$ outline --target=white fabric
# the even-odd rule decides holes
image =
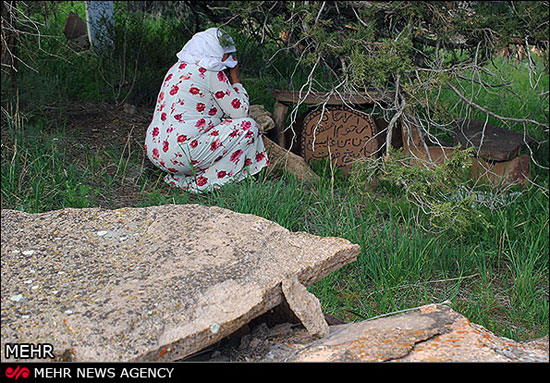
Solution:
[[[238,63],[231,55],[226,61],[222,61],[222,57],[226,53],[236,52],[233,40],[227,35],[230,46],[223,48],[219,41],[218,37],[220,33],[218,28],[210,28],[202,32],[196,33],[177,54],[178,60],[191,64],[196,64],[210,71],[221,71],[226,69],[235,67]]]

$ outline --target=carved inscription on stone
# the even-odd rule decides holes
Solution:
[[[302,153],[305,160],[309,163],[313,160],[318,160],[330,158],[337,167],[349,167],[354,160],[364,157],[370,157],[377,149],[375,122],[367,115],[343,107],[327,107],[323,112],[322,108],[311,112],[305,117],[302,134]]]

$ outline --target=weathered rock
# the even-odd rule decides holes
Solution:
[[[496,336],[481,326],[471,323],[468,319],[444,305],[428,305],[399,315],[362,322],[331,327],[331,334],[320,341],[307,345],[286,359],[292,361],[308,362],[315,361],[353,361],[382,362],[389,361],[410,362],[414,361],[423,362],[549,362],[548,352],[536,344],[516,342],[512,340]]]
[[[324,317],[320,303],[317,298],[306,289],[298,280],[295,276],[282,281],[282,288],[285,298],[291,309],[296,315],[311,335],[315,337],[322,337],[328,335],[329,331],[329,327]]]
[[[310,184],[318,182],[319,177],[308,165],[303,158],[278,145],[265,136],[262,136],[265,147],[268,152],[269,162],[270,160],[269,169],[284,169],[295,176],[299,180]]]
[[[275,121],[273,120],[272,115],[263,105],[251,105],[249,109],[249,116],[257,122],[260,130],[260,132],[264,133],[274,128],[275,126]]]
[[[247,346],[238,348],[223,346],[219,348],[217,357],[230,361],[298,362],[489,362],[549,362],[548,337],[524,342],[519,342],[496,336],[480,326],[472,323],[463,316],[444,305],[426,305],[394,316],[388,316],[356,323],[330,326],[330,334],[322,339],[316,339],[302,326],[280,324],[269,329],[263,323],[253,330],[251,334],[243,338]]]
[[[232,333],[254,318],[276,306],[283,301],[281,282],[295,275],[301,284],[308,286],[333,271],[355,260],[360,250],[359,246],[338,238],[323,238],[303,233],[292,233],[275,223],[256,216],[235,213],[222,208],[193,205],[166,205],[154,207],[111,210],[99,209],[67,209],[38,214],[2,209],[1,217],[2,243],[1,249],[2,361],[7,360],[3,353],[5,343],[24,342],[45,342],[53,344],[57,360],[92,361],[169,361],[181,359],[214,343]]]

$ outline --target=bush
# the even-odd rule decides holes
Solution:
[[[353,167],[350,174],[350,186],[355,193],[368,197],[377,189],[388,193],[395,198],[405,198],[417,208],[418,212],[427,218],[429,229],[439,231],[448,231],[461,235],[470,231],[478,225],[488,225],[484,214],[476,204],[473,194],[460,198],[455,198],[462,186],[468,183],[473,148],[461,150],[459,145],[453,150],[452,155],[441,164],[429,166],[415,161],[411,161],[404,153],[402,149],[392,152],[384,159],[371,158],[356,162]]]

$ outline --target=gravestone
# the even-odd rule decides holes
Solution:
[[[77,51],[82,51],[88,49],[90,46],[90,42],[88,36],[86,22],[75,13],[71,11],[69,14],[65,23],[63,32],[66,37],[69,46],[73,49]]]
[[[464,119],[455,125],[453,132],[453,145],[460,144],[462,148],[474,147],[475,160],[472,173],[474,177],[481,177],[495,183],[516,183],[522,185],[529,179],[530,167],[530,155],[520,153],[535,141],[525,133],[517,132],[476,120]]]
[[[65,35],[68,40],[74,39],[87,34],[87,30],[86,23],[74,12],[70,11],[64,26],[64,30],[63,31]]]
[[[376,137],[377,128],[374,120],[367,115],[344,107],[326,107],[328,108],[314,110],[307,115],[304,120],[302,135],[302,154],[307,162],[329,158],[334,164],[345,172],[349,169],[353,161],[357,159],[372,156],[378,149],[378,143]]]
[[[522,133],[513,131],[477,120],[464,119],[455,126],[453,133],[453,145],[461,144],[462,148],[474,147],[477,156],[490,161],[509,161],[519,156],[522,149],[534,141],[532,138]]]
[[[114,42],[113,38],[114,34],[114,16],[113,1],[86,1],[86,20],[88,28],[88,33],[91,45],[96,52],[103,54],[114,47]]]

